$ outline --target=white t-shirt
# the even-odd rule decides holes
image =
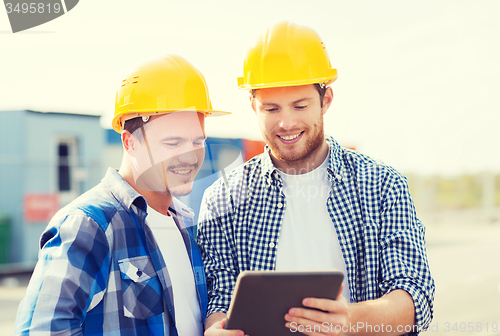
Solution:
[[[164,258],[172,284],[174,300],[174,305],[176,325],[179,336],[199,336],[203,335],[202,317],[198,300],[191,263],[189,258],[180,232],[172,217],[163,215],[148,206],[146,222],[151,229],[159,247],[160,251]]]
[[[340,247],[336,230],[333,224],[327,209],[327,199],[331,190],[331,183],[327,178],[328,156],[321,166],[310,172],[298,175],[289,175],[280,171],[279,173],[283,180],[283,186],[286,199],[286,207],[278,242],[276,264],[276,271],[316,271],[339,270],[345,272],[343,296],[349,301],[349,290],[345,262]]]

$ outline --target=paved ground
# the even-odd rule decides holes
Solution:
[[[436,282],[435,315],[429,331],[422,335],[427,336],[454,335],[500,335],[500,224],[495,224],[463,227],[446,225],[441,227],[431,227],[427,229],[428,256],[432,274]]]
[[[430,330],[421,335],[425,336],[460,335],[460,336],[477,335],[485,336],[500,335],[500,223],[478,224],[460,224],[460,217],[455,220],[448,215],[447,221],[429,219],[423,221],[427,223],[427,244],[428,256],[432,272],[436,282],[435,316]],[[21,279],[19,287],[8,287],[10,281],[13,286],[16,281],[9,280],[0,287],[0,336],[12,335],[15,316],[17,307],[25,292],[25,281]]]
[[[17,308],[21,300],[24,296],[26,290],[25,286],[16,287],[12,287],[0,286],[0,335],[5,336],[9,335],[13,335],[14,329],[14,324]]]

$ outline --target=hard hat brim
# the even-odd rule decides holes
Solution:
[[[300,80],[288,81],[277,82],[265,83],[245,83],[245,77],[237,77],[238,82],[238,86],[240,89],[247,90],[268,88],[296,86],[314,84],[319,83],[323,83],[327,86],[333,83],[338,77],[335,70],[335,75],[322,78]]]

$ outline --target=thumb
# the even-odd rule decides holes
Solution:
[[[344,288],[344,284],[342,283],[339,290],[337,297],[337,300],[341,298],[340,297],[342,296],[342,294]]]

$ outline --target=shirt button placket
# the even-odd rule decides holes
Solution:
[[[282,209],[284,206],[283,202],[278,202],[277,207],[280,209]],[[271,242],[269,245],[270,248],[274,248],[276,246],[274,242]]]

